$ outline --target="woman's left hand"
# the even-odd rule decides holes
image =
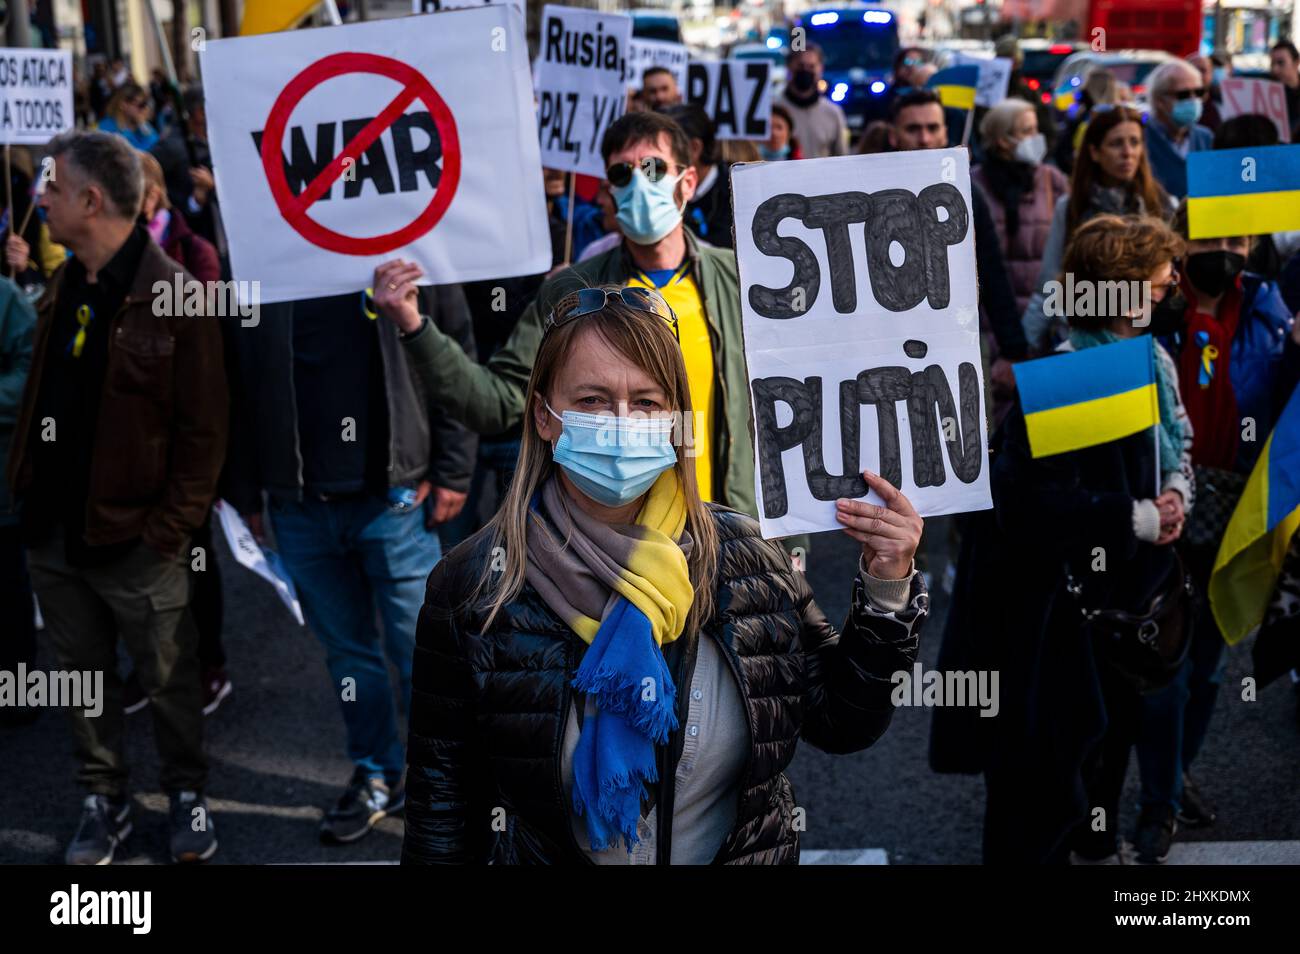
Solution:
[[[885,502],[883,507],[858,500],[841,498],[836,501],[836,517],[844,526],[846,532],[863,545],[863,562],[869,574],[877,579],[896,580],[905,578],[910,574],[923,529],[923,521],[907,498],[884,478],[865,470],[862,475],[869,487]]]

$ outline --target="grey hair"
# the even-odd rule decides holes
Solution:
[[[107,200],[106,204],[121,218],[134,219],[139,212],[143,191],[143,178],[141,164],[135,149],[122,136],[101,131],[73,130],[55,137],[49,142],[46,152],[52,158],[61,157],[89,181],[100,188]]]
[[[1024,112],[1034,112],[1034,106],[1026,100],[1008,97],[989,109],[980,124],[980,137],[986,147],[991,147],[1010,134],[1019,116]]]
[[[1184,60],[1175,59],[1163,62],[1153,70],[1148,79],[1147,86],[1153,98],[1162,95],[1177,76],[1182,75],[1190,75],[1199,83],[1203,77],[1199,70]]]

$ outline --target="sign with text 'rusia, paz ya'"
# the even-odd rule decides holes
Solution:
[[[369,286],[375,265],[398,256],[417,262],[434,284],[536,273],[549,267],[551,255],[522,17],[510,6],[487,5],[436,14],[208,42],[201,56],[213,166],[236,280],[259,281],[262,301],[271,302],[357,291]]]
[[[755,425],[756,488],[764,537],[839,529],[834,502],[839,497],[875,499],[860,476],[864,468],[880,474],[904,492],[923,516],[990,508],[972,212],[967,151],[950,149],[736,166],[731,173],[745,345]]]

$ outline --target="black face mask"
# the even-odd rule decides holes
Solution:
[[[1153,336],[1162,337],[1181,333],[1185,328],[1185,313],[1188,302],[1179,289],[1173,289],[1158,303],[1152,307],[1150,324],[1146,330]]]
[[[793,72],[790,77],[790,83],[793,88],[801,92],[807,93],[815,88],[816,84],[816,76],[813,70],[801,69]]]
[[[1185,265],[1188,279],[1195,288],[1211,297],[1217,297],[1225,293],[1232,285],[1245,266],[1246,259],[1243,255],[1223,250],[1197,253],[1188,256]]]

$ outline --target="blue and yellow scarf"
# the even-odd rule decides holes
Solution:
[[[571,503],[557,476],[547,481],[533,498],[528,529],[526,578],[547,604],[589,647],[573,680],[574,688],[596,699],[596,716],[585,722],[574,758],[573,809],[585,819],[590,845],[594,851],[609,848],[620,834],[629,851],[636,843],[644,783],[657,781],[655,745],[665,743],[676,726],[676,688],[660,647],[680,637],[694,597],[687,561],[693,542],[685,531],[686,501],[676,470],[667,470],[651,488],[634,525],[608,525],[592,517]]]

